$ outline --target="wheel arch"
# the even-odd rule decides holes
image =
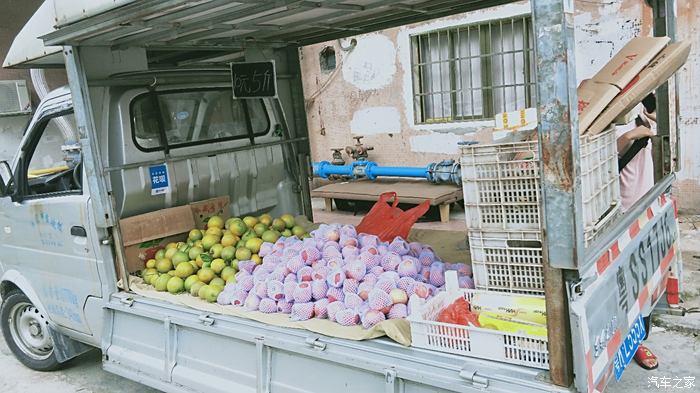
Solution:
[[[50,314],[41,301],[38,295],[28,280],[19,272],[15,270],[6,271],[0,279],[0,297],[5,298],[7,294],[14,290],[18,290],[24,293],[28,297],[35,307],[37,307],[47,318],[51,327],[55,328],[56,326]]]

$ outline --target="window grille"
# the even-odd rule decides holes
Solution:
[[[432,31],[411,36],[413,90],[416,124],[441,123],[471,120],[489,119],[498,113],[531,107],[535,101],[535,84],[534,55],[531,18],[526,16]]]

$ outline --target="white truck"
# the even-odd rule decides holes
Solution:
[[[668,269],[679,275],[678,229],[674,206],[668,194],[673,180],[672,168],[665,168],[653,190],[586,249],[576,249],[582,242],[574,205],[560,202],[581,197],[575,186],[565,189],[561,178],[576,176],[577,165],[554,169],[544,161],[546,222],[557,216],[572,223],[559,226],[557,237],[572,235],[569,243],[552,245],[553,234],[544,232],[547,250],[550,371],[402,346],[388,339],[351,341],[201,311],[142,296],[130,291],[119,219],[222,195],[230,196],[233,214],[294,212],[310,216],[308,145],[298,46],[501,4],[509,1],[371,0],[342,1],[242,0],[47,0],[18,36],[4,65],[33,68],[65,65],[70,85],[51,92],[40,103],[12,161],[0,163],[0,324],[9,347],[20,361],[35,370],[52,370],[94,346],[103,351],[103,369],[166,392],[434,392],[531,392],[602,391],[611,377],[616,355],[640,315],[648,316],[654,308],[669,311],[663,292]],[[558,89],[555,85],[574,83],[573,35],[570,0],[531,0],[535,32],[548,32],[550,38],[538,43],[538,91],[542,150],[559,151],[548,159],[576,161],[576,154],[557,145],[577,130],[574,89]],[[272,61],[276,62],[276,94],[265,98],[233,99],[230,62]],[[148,169],[166,163],[170,176],[167,191],[154,196]],[[668,91],[660,90],[660,129],[668,125]],[[568,71],[570,78],[554,82],[550,71]],[[622,235],[628,240],[601,266]],[[554,260],[563,247],[574,257]],[[656,2],[655,7],[674,7],[671,0]],[[673,24],[672,12],[656,23]],[[641,214],[648,215],[643,226],[637,220]]]

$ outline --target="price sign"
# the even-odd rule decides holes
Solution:
[[[277,97],[275,65],[274,61],[262,62],[230,63],[232,79],[233,91],[234,98],[246,98]]]

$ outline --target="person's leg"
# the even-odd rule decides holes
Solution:
[[[644,345],[640,345],[634,356],[635,361],[643,368],[649,370],[658,368],[658,360],[654,354]],[[645,327],[646,333],[644,340],[648,339],[651,329],[651,316],[643,318]]]

